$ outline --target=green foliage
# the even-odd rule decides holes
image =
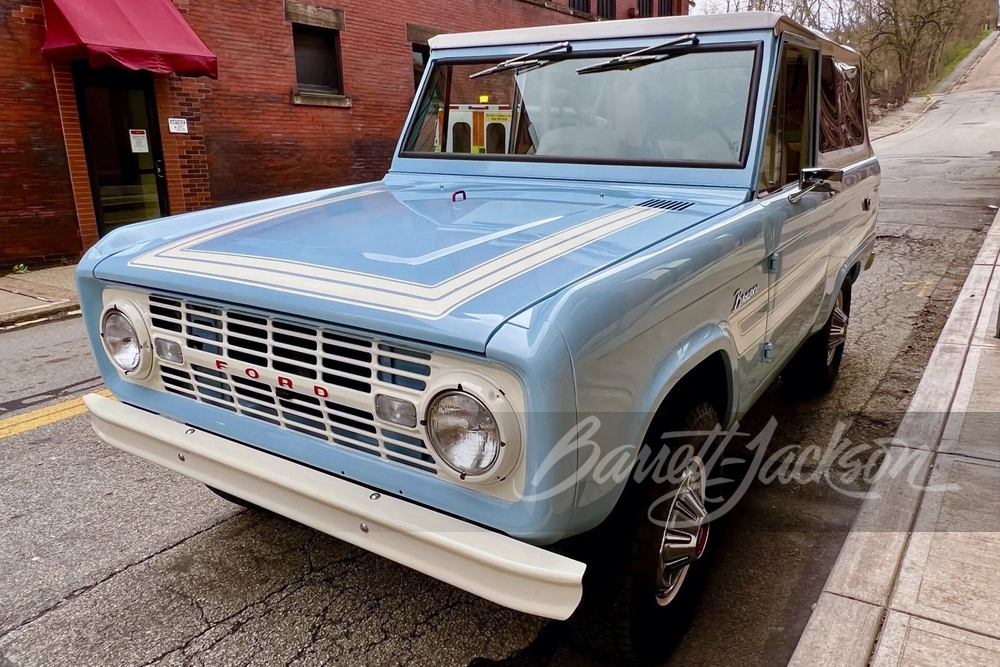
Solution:
[[[917,93],[918,96],[928,95],[937,85],[951,74],[955,69],[991,32],[989,29],[983,29],[979,35],[972,39],[965,40],[953,45],[945,51],[940,72],[936,79],[924,89]]]
[[[12,274],[25,274],[29,272],[29,270],[25,264],[21,263],[16,265],[12,268]]]

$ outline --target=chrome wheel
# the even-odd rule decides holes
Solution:
[[[842,289],[837,295],[831,318],[827,347],[827,365],[829,366],[833,364],[837,352],[846,342],[849,317],[844,308],[844,295]]]
[[[708,513],[705,507],[706,487],[706,475],[703,461],[698,457],[694,457],[685,468],[671,502],[666,516],[659,554],[656,598],[658,605],[667,606],[679,592],[690,567],[704,552],[707,543],[709,526],[706,520]]]

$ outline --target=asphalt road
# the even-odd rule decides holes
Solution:
[[[551,665],[605,665],[582,646],[576,626],[549,622],[507,610],[286,520],[232,506],[195,483],[101,444],[73,398],[100,385],[79,318],[0,334],[0,667],[154,665]],[[892,435],[994,213],[987,207],[1000,201],[1000,91],[985,89],[943,96],[913,127],[876,143],[884,171],[876,265],[855,288],[848,350],[838,385],[824,398],[802,403],[774,386],[743,423],[751,432],[773,415],[779,423],[770,448],[829,447],[840,423],[843,437],[859,444]],[[741,505],[713,530],[712,572],[695,622],[668,665],[780,665],[788,660],[860,502],[823,484],[753,484]]]

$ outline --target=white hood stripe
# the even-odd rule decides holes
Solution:
[[[636,206],[621,209],[581,223],[510,251],[434,285],[427,285],[306,263],[256,256],[191,249],[196,245],[225,234],[292,213],[371,193],[367,191],[320,202],[314,202],[255,217],[187,238],[133,259],[130,266],[204,277],[236,284],[260,286],[288,293],[357,305],[432,319],[442,318],[462,304],[503,283],[598,240],[661,214],[659,209]]]

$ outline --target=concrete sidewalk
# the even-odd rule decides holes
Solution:
[[[0,328],[23,325],[72,313],[79,308],[74,281],[75,266],[62,266],[19,274],[9,274],[0,278]]]
[[[1000,340],[997,335],[1000,289],[1000,215],[991,229],[943,330],[920,383],[789,664],[795,667],[905,667],[952,665],[967,667],[1000,665]]]

